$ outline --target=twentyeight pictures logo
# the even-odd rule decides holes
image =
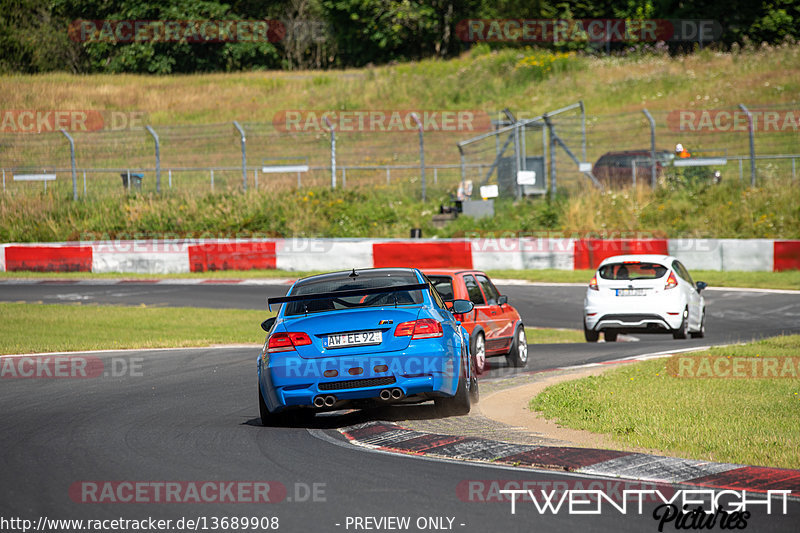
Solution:
[[[51,110],[19,109],[17,110],[0,110],[0,133],[36,133],[57,132],[61,130],[78,133],[104,130],[113,131],[143,129],[147,119],[146,113],[139,111],[126,112],[122,111],[76,110]]]
[[[420,125],[425,132],[470,132],[489,131],[491,127],[491,120],[488,114],[482,111],[468,110],[453,111],[445,110],[363,110],[343,111],[321,110],[286,110],[276,113],[273,119],[273,125],[279,132],[327,132],[332,129],[338,132],[390,132],[419,131]]]

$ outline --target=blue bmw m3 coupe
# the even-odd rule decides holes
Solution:
[[[278,314],[261,324],[268,335],[257,362],[260,415],[265,425],[281,420],[304,420],[321,411],[371,407],[396,403],[416,403],[433,400],[438,411],[445,416],[469,413],[471,404],[478,401],[478,382],[469,349],[469,335],[452,314],[471,312],[473,303],[457,299],[449,309],[428,280],[417,268],[381,268],[337,272],[309,277],[296,281],[284,297],[268,299],[269,307],[280,304]]]

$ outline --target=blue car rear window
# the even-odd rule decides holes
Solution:
[[[342,297],[332,297],[287,303],[284,316],[294,316],[312,313],[336,310],[393,305],[402,305],[421,304],[423,300],[422,291],[416,290]],[[365,273],[355,278],[344,276],[340,278],[333,278],[326,276],[318,280],[311,279],[305,280],[294,288],[291,295],[305,295],[362,289],[391,287],[419,283],[418,279],[412,275],[373,276]]]

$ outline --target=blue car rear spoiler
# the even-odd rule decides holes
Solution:
[[[271,305],[291,302],[315,300],[342,297],[397,292],[429,289],[428,285],[424,283],[401,285],[390,287],[381,287],[356,289],[318,293],[303,295],[293,295],[281,297],[268,298],[268,308],[271,312]]]

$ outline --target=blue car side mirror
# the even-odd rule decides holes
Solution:
[[[276,317],[270,317],[261,323],[261,327],[264,331],[269,332],[276,320]]]

